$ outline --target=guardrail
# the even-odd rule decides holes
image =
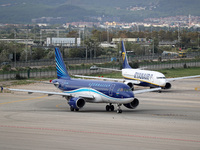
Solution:
[[[10,62],[11,67],[35,67],[48,66],[55,65],[55,63],[54,59],[51,59],[47,60],[32,60],[25,62],[27,61],[17,61],[16,63],[14,62]],[[64,58],[64,61],[68,64],[84,64],[101,63],[110,62],[112,59],[112,57],[107,57],[103,58],[83,58]],[[174,56],[168,55],[162,56],[164,55],[153,54],[155,55],[150,55],[132,56],[128,56],[129,61],[135,60],[146,61],[152,60],[156,61],[160,58],[163,60],[171,60],[178,59]],[[187,58],[191,58],[200,57],[200,52],[189,52],[191,53],[187,53]],[[120,57],[116,57],[115,60],[119,60],[119,62],[122,58]]]
[[[1,71],[0,74],[0,79],[6,80],[11,79],[31,78],[38,78],[53,77],[55,78],[57,76],[56,69],[51,69],[39,68],[37,69],[30,69],[19,71],[13,71],[5,72]],[[155,62],[139,63],[139,66],[140,68],[145,67],[150,70],[156,70],[172,68],[176,68],[193,67],[198,67],[200,66],[200,62],[199,60],[197,61],[193,61],[189,62],[189,61],[184,62],[179,61],[181,62]],[[74,67],[68,70],[70,74],[83,74],[81,75],[88,74],[98,74],[108,72],[112,72],[109,70],[101,70],[103,69],[95,70],[90,70],[89,67],[79,65],[81,66],[75,67]],[[112,64],[114,65],[109,68],[116,69],[120,69],[120,66],[115,64],[116,65]],[[103,67],[106,68],[107,66]]]

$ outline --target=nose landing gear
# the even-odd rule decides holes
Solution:
[[[122,109],[120,108],[121,104],[117,104],[117,113],[122,113]]]

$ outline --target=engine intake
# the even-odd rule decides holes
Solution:
[[[73,97],[69,100],[68,104],[75,109],[79,109],[83,107],[85,104],[85,100],[83,98],[77,97]]]
[[[130,82],[123,82],[126,84],[130,87],[133,92],[134,90],[134,84]]]
[[[165,87],[163,88],[166,89],[170,89],[171,87],[171,83],[166,83]]]
[[[135,109],[139,104],[139,100],[137,98],[133,98],[135,99],[130,103],[126,104],[123,105],[126,107],[130,109]]]

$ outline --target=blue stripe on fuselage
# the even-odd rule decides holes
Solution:
[[[145,82],[140,82],[142,83],[138,84],[140,86],[153,87],[161,87],[159,86]]]
[[[128,78],[124,76],[124,79],[131,80],[129,79],[134,80],[140,81],[140,83],[136,85],[140,86],[153,87],[161,87],[158,85],[154,84],[150,82],[146,82],[140,79],[132,78]]]
[[[93,80],[74,79],[69,80],[61,79],[56,79],[51,82],[55,83],[58,82],[59,84],[58,88],[64,92],[69,93],[85,92],[89,92],[89,91],[114,100],[126,98],[133,98],[134,96],[132,91],[128,91],[130,90],[130,87],[127,85],[122,83],[116,82],[99,81]]]

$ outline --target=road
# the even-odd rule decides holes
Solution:
[[[172,89],[166,90],[161,93],[154,92],[136,95],[140,102],[140,106],[134,110],[130,110],[122,107],[124,113],[118,114],[116,112],[105,112],[105,104],[91,104],[87,103],[83,109],[78,112],[70,112],[69,107],[64,98],[57,96],[48,96],[40,94],[34,94],[30,95],[21,92],[7,93],[0,93],[0,149],[5,150],[18,150],[27,149],[53,150],[57,149],[90,150],[98,149],[105,150],[111,149],[144,150],[167,150],[171,149],[192,150],[200,150],[200,78],[190,79],[172,82]],[[37,82],[36,84],[17,86],[13,88],[21,88],[54,91],[58,91],[53,86],[45,85]],[[141,88],[136,87],[136,90]]]

